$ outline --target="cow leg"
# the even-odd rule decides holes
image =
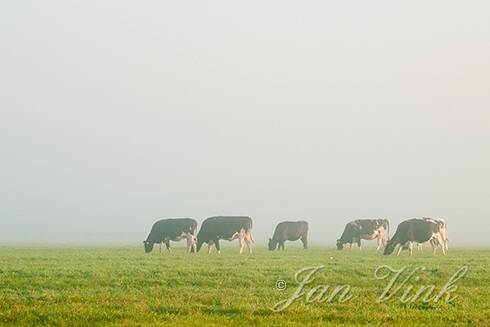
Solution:
[[[243,253],[243,249],[245,244],[243,243],[245,243],[244,236],[241,232],[239,238],[239,250],[240,248],[239,253],[241,254]]]
[[[431,238],[430,243],[432,247],[433,256],[437,255],[436,254],[437,248],[437,243],[436,245],[433,239],[432,240]]]
[[[376,251],[380,251],[379,250],[381,247],[381,239],[378,235],[377,240],[377,246]]]
[[[220,246],[219,239],[215,239],[214,241],[218,254],[220,254]]]
[[[357,244],[360,251],[361,249],[361,241],[360,237],[357,241]]]
[[[443,237],[440,237],[440,243],[442,251],[444,256],[447,254],[446,245],[445,241],[441,238]]]
[[[301,240],[303,244],[303,248],[306,249],[308,248],[307,235],[304,235],[301,239]]]
[[[441,250],[442,248],[443,255],[446,255],[445,247],[445,243],[441,235],[440,234],[436,234],[434,239],[435,247],[437,247],[437,245],[441,245]]]
[[[403,249],[403,245],[400,244],[397,252],[397,256],[399,256],[401,253]]]
[[[160,253],[162,253],[163,241],[161,241],[159,245]]]
[[[245,241],[250,255],[251,253],[252,255],[253,250],[252,252],[252,238],[250,232],[247,232],[245,236]]]
[[[165,240],[165,245],[168,252],[170,252],[170,242],[168,239],[166,242]]]
[[[448,251],[448,247],[447,232],[445,225],[443,225],[440,230],[440,235],[442,240],[441,247],[445,247],[444,248],[446,252]]]
[[[192,240],[191,251],[192,253],[196,253],[197,251],[197,239],[195,235],[192,235]]]
[[[191,249],[193,245],[193,235],[191,234],[186,234],[185,239],[186,237],[187,249],[187,253],[191,252]]]
[[[184,239],[186,240],[186,245],[187,253],[191,252],[190,251],[190,248],[192,243],[192,239],[190,238],[190,234],[186,233],[184,233],[183,238]]]
[[[414,255],[413,254],[413,242],[410,241],[408,245],[409,253],[410,256]]]
[[[381,247],[383,243],[383,239],[385,238],[385,231],[384,229],[380,229],[378,230],[377,239],[377,247],[376,251],[378,251]]]
[[[209,243],[208,244],[208,254],[210,254],[212,249],[213,243],[211,242]]]
[[[383,248],[386,246],[387,237],[384,235],[381,239],[381,244]]]
[[[237,236],[239,240],[239,249],[240,247],[239,253],[241,254],[243,253],[243,249],[245,245],[245,233],[244,229],[241,229],[237,235]]]
[[[432,247],[433,251],[433,255],[435,256],[437,251],[437,247],[440,243],[439,240],[436,235],[433,235],[433,238],[430,239],[430,243]],[[440,246],[443,247],[443,245]]]

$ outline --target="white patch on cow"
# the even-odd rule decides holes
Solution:
[[[239,238],[240,234],[239,232],[235,232],[231,237],[226,240],[231,241],[232,241],[238,238]]]
[[[376,229],[372,234],[368,235],[366,235],[362,238],[368,240],[372,240],[378,237],[379,232]]]

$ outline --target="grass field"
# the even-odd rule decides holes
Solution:
[[[339,251],[326,247],[314,247],[306,251],[294,244],[288,244],[285,252],[270,252],[259,246],[253,255],[237,255],[237,246],[224,247],[220,256],[215,252],[208,256],[204,251],[197,254],[187,254],[183,248],[174,248],[172,253],[159,254],[157,247],[151,254],[145,254],[142,247],[71,247],[67,246],[45,247],[0,247],[0,324],[5,325],[168,325],[259,325],[373,325],[392,326],[437,325],[454,326],[459,325],[490,326],[490,248],[467,248],[451,249],[449,255],[432,257],[428,247],[409,258],[405,252],[401,257],[385,257],[371,248],[361,251]],[[406,274],[413,268],[424,266],[426,270],[415,274],[409,282],[416,289],[423,285],[434,284],[437,292],[460,267],[467,266],[469,271],[457,283],[456,299],[449,303],[443,301],[426,303],[421,300],[404,304],[400,300],[401,293],[382,303],[376,302],[389,281],[374,279],[374,270],[381,265],[388,265],[395,269],[407,266]],[[299,285],[294,279],[295,272],[307,266],[326,266],[315,274],[315,280],[303,288],[306,293],[317,285],[350,285],[352,298],[344,303],[335,300],[330,303],[307,303],[303,295],[282,312],[272,312],[274,304],[291,296]],[[275,287],[278,280],[286,281],[286,289],[282,290]]]

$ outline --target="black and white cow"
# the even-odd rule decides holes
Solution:
[[[386,219],[360,219],[347,223],[341,236],[337,241],[337,249],[342,250],[345,244],[349,244],[350,249],[355,242],[361,250],[361,239],[370,240],[377,239],[377,250],[384,246],[389,237],[389,221]]]
[[[415,218],[413,219],[405,220],[399,224],[395,233],[391,239],[388,242],[383,253],[386,255],[392,254],[398,244],[399,246],[397,254],[398,256],[404,248],[408,248],[411,256],[413,253],[413,243],[424,243],[428,241],[431,243],[434,255],[436,254],[437,246],[440,245],[445,256],[446,254],[445,242],[441,234],[440,224],[430,219],[419,219]]]
[[[163,219],[154,223],[151,229],[150,233],[144,242],[143,240],[145,252],[147,253],[151,252],[155,244],[160,244],[160,252],[162,252],[162,246],[165,245],[167,250],[170,251],[170,241],[179,241],[185,239],[187,240],[187,248],[188,252],[196,247],[196,239],[195,234],[197,227],[197,221],[190,218],[172,218],[168,219]]]
[[[243,251],[244,245],[246,244],[250,253],[252,253],[252,244],[253,242],[251,234],[252,224],[252,219],[247,216],[217,216],[207,218],[202,224],[197,236],[197,251],[199,251],[204,243],[208,243],[208,253],[210,253],[213,245],[215,245],[219,254],[220,252],[220,247],[219,240],[226,240],[231,241],[238,238],[240,247],[240,255]]]
[[[272,238],[269,239],[268,247],[271,251],[276,249],[277,247],[284,250],[284,241],[296,241],[301,239],[304,249],[308,249],[307,248],[308,223],[305,221],[286,221],[279,223],[276,227]]]

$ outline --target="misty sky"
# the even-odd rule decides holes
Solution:
[[[347,221],[359,218],[388,218],[393,228],[406,218],[430,216],[447,218],[451,244],[489,242],[490,226],[490,3],[486,1],[423,1],[400,3],[392,1],[241,1],[2,1],[0,9],[0,243],[74,242],[79,243],[138,243],[145,239],[154,220],[166,217],[195,217],[199,222],[211,215],[251,215],[254,220],[254,240],[264,243],[280,220],[309,220],[311,241],[334,245]]]

